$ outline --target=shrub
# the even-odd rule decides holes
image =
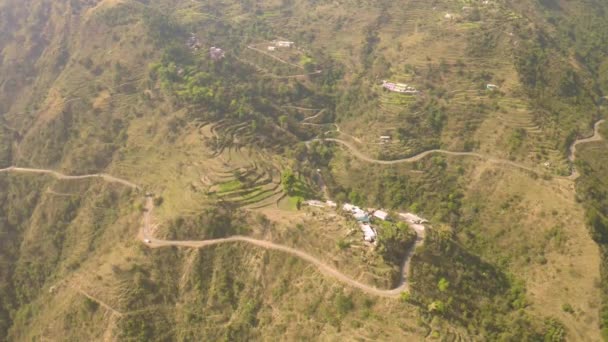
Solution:
[[[437,286],[440,292],[445,292],[448,288],[450,284],[449,281],[444,278],[441,278],[438,283]]]
[[[573,307],[568,303],[564,303],[562,306],[562,310],[565,312],[572,314],[576,313],[575,312]]]

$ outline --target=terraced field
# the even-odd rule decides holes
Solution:
[[[233,170],[213,170],[209,177],[215,184],[210,187],[209,194],[214,197],[223,202],[227,202],[238,207],[243,207],[252,209],[256,209],[276,205],[278,201],[283,195],[283,191],[280,180],[281,170],[273,164],[255,161],[250,165]]]
[[[252,48],[248,47],[240,53],[240,59],[244,60],[263,71],[277,77],[287,77],[306,74],[304,68],[292,62],[278,59],[278,57],[273,57],[263,51],[256,48]]]

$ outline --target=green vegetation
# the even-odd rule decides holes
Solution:
[[[235,235],[241,235],[245,234],[250,230],[245,217],[241,217],[232,212],[227,208],[217,207],[219,208],[208,208],[203,212],[193,217],[185,218],[180,217],[168,224],[168,240],[199,240],[219,238]]]
[[[292,195],[294,193],[294,189],[296,184],[296,178],[295,176],[291,170],[286,170],[282,175],[282,180],[281,182],[284,190],[288,195]]]
[[[333,188],[332,192],[337,194],[337,198],[347,198],[353,202],[365,206],[372,206],[376,205],[392,209],[410,208],[415,212],[433,212],[436,219],[440,222],[455,223],[460,213],[462,195],[458,182],[459,174],[448,169],[447,160],[441,156],[435,156],[420,162],[416,167],[426,172],[420,177],[414,176],[405,169],[398,167],[385,168],[377,173],[378,177],[369,177],[369,173],[364,172],[360,173],[353,169],[349,170],[354,177],[349,180],[351,187],[342,186]]]
[[[608,187],[603,180],[608,176],[608,162],[605,151],[608,147],[607,143],[603,142],[587,146],[584,146],[581,150],[576,166],[581,175],[577,182],[577,194],[578,200],[582,202],[586,212],[586,221],[589,232],[594,241],[599,245],[602,260],[601,269],[601,274],[602,306],[601,313],[602,335],[604,339],[608,339],[608,228]],[[605,127],[602,133],[605,134]],[[571,310],[563,310],[568,312]]]
[[[326,2],[312,1],[80,1],[0,0],[0,168],[11,165],[55,169],[69,174],[106,173],[130,180],[161,196],[154,197],[156,237],[176,240],[220,238],[238,234],[270,239],[315,255],[352,277],[381,288],[396,283],[396,271],[416,238],[404,223],[378,223],[378,247],[361,243],[359,228],[330,213],[301,207],[304,200],[320,198],[323,184],[332,199],[368,207],[413,212],[432,220],[424,244],[411,259],[410,289],[398,298],[375,298],[335,282],[297,258],[241,244],[223,245],[197,250],[182,248],[148,249],[134,239],[141,224],[142,194],[96,180],[56,180],[42,175],[0,174],[0,340],[312,340],[418,340],[425,337],[446,340],[598,340],[598,325],[608,340],[608,204],[606,143],[578,147],[577,204],[567,180],[550,175],[569,175],[568,148],[607,112],[599,106],[608,90],[608,26],[604,17],[608,6],[598,1],[473,2],[425,1]],[[430,149],[473,152],[497,159],[507,159],[543,173],[544,177],[481,158],[433,154],[412,164],[379,165],[363,162],[337,144],[311,140],[324,137],[342,139],[374,159],[409,157]],[[406,83],[421,92],[400,95],[381,88],[382,80]],[[294,48],[266,50],[274,38],[295,41]],[[213,60],[207,52],[212,45],[224,50],[225,58]],[[192,34],[200,47],[186,46]],[[601,260],[596,255],[591,239],[600,246]],[[593,307],[601,289],[602,308]],[[601,276],[594,273],[601,261]]]
[[[462,320],[471,334],[483,340],[529,340],[542,339],[545,327],[524,313],[523,309],[528,305],[524,288],[495,267],[468,253],[455,241],[451,238],[449,233],[431,231],[427,236],[425,244],[414,257],[412,276],[419,280],[414,286],[415,298],[411,298],[422,306],[431,314],[444,316],[457,320]],[[434,287],[418,285],[432,283],[438,284]]]
[[[238,189],[242,187],[243,185],[238,179],[234,179],[220,184],[219,187],[219,191],[223,193],[233,191]]]
[[[416,237],[415,232],[402,222],[396,224],[389,222],[383,221],[377,226],[378,234],[378,244],[377,251],[386,261],[399,266],[402,262],[408,249],[414,242]]]
[[[441,278],[439,281],[437,286],[439,291],[441,292],[445,292],[448,289],[449,285],[449,281],[444,278]]]

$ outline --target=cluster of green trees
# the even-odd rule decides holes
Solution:
[[[505,273],[495,266],[470,253],[454,239],[449,231],[432,229],[427,231],[424,245],[418,249],[412,260],[412,278],[417,279],[412,285],[412,292],[403,295],[402,299],[419,306],[424,310],[423,319],[431,320],[435,315],[463,325],[473,337],[483,340],[526,341],[565,341],[565,331],[563,325],[555,319],[543,320],[525,313],[522,309],[528,305],[524,284]]]
[[[383,221],[375,227],[378,229],[378,245],[377,250],[382,256],[384,260],[400,267],[404,259],[405,255],[408,251],[410,246],[415,242],[416,236],[415,232],[404,222],[400,222],[396,223]]]
[[[236,211],[226,206],[219,206],[206,209],[196,216],[184,218],[180,217],[167,224],[168,228],[168,239],[175,240],[198,240],[220,238],[229,236],[246,234],[250,231],[245,216],[238,215]]]
[[[269,147],[278,148],[277,142],[294,143],[293,134],[303,139],[307,137],[307,133],[285,114],[284,110],[277,105],[293,103],[305,98],[315,101],[316,106],[331,105],[331,98],[318,94],[297,80],[287,80],[273,81],[265,78],[250,66],[239,61],[229,53],[224,60],[214,61],[204,52],[195,53],[182,44],[175,42],[166,45],[162,59],[150,66],[150,77],[153,82],[159,82],[163,90],[172,97],[176,105],[189,108],[189,119],[201,119],[205,121],[226,120],[222,127],[228,128],[244,122],[250,123],[240,135],[244,141]],[[321,79],[319,85],[324,86],[334,79]]]
[[[545,125],[554,125],[560,128],[558,138],[560,142],[568,138],[571,133],[575,134],[592,121],[597,111],[597,105],[603,95],[608,89],[603,87],[605,76],[600,72],[607,60],[608,27],[603,14],[608,8],[605,4],[595,3],[596,10],[580,16],[577,12],[583,9],[573,5],[568,14],[562,11],[560,6],[545,6],[550,11],[540,11],[541,15],[537,19],[540,24],[532,28],[521,25],[515,25],[514,30],[517,35],[522,38],[515,51],[516,59],[516,66],[520,79],[526,87],[529,98],[536,108],[536,121]]]
[[[364,172],[353,174],[354,181],[351,187],[340,186],[332,183],[328,183],[335,198],[342,201],[349,200],[354,203],[363,206],[378,206],[393,209],[400,209],[409,208],[416,212],[431,212],[435,214],[434,219],[440,222],[445,222],[457,227],[460,215],[463,194],[459,180],[459,172],[453,168],[449,168],[445,157],[437,155],[421,161],[413,167],[425,171],[420,177],[413,177],[411,173],[399,166],[388,168],[384,167],[382,171],[369,169]]]
[[[600,268],[601,274],[601,284],[602,298],[601,319],[602,337],[608,341],[608,186],[604,180],[608,177],[608,159],[605,153],[605,149],[608,148],[608,144],[602,142],[601,149],[584,148],[579,149],[577,159],[576,168],[581,175],[576,184],[577,195],[577,199],[582,202],[585,209],[587,225],[591,236],[600,248],[601,262]]]
[[[124,198],[125,193],[101,192],[88,202],[79,196],[62,197],[45,195],[43,191],[49,187],[48,178],[37,175],[32,176],[8,174],[1,174],[0,179],[0,253],[0,340],[11,340],[16,335],[8,335],[8,330],[13,324],[22,327],[28,325],[33,316],[37,314],[36,307],[33,303],[49,290],[49,280],[56,276],[59,269],[67,269],[72,270],[78,268],[78,262],[69,262],[69,258],[78,253],[73,247],[69,234],[76,234],[75,229],[81,235],[80,246],[86,246],[86,250],[80,251],[85,255],[95,249],[95,240],[104,234],[104,229],[116,221],[119,211],[117,207]],[[78,225],[73,224],[75,219],[85,206],[97,205],[94,217],[89,218],[94,222],[80,221]],[[30,239],[24,238],[31,235]]]

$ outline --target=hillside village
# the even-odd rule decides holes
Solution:
[[[377,227],[380,222],[391,222],[398,220],[405,222],[415,231],[417,235],[424,235],[425,225],[428,221],[412,213],[400,213],[393,217],[389,215],[388,211],[381,209],[363,209],[356,205],[348,203],[344,203],[340,209],[344,213],[357,223],[362,233],[363,240],[367,243],[377,246],[378,244],[379,233]],[[419,95],[420,91],[414,87],[408,84],[383,80],[382,83],[382,88],[387,91],[407,95]],[[296,46],[295,42],[278,38],[271,41],[266,47],[267,53],[274,53],[283,50],[290,50]],[[308,200],[303,203],[312,207],[338,210],[338,204],[332,200],[328,200],[324,202],[317,200]],[[193,32],[189,38],[186,45],[193,51],[197,51],[203,47],[200,41]],[[220,60],[225,57],[225,52],[221,49],[214,46],[209,49],[210,58],[215,61]],[[384,135],[380,137],[380,144],[386,144],[391,142],[391,136]],[[247,47],[252,50],[264,53],[265,52],[252,46]],[[287,63],[285,60],[276,59],[282,63]]]
[[[363,235],[363,241],[377,246],[378,238],[378,231],[376,228],[378,221],[391,222],[397,218],[411,225],[417,225],[418,229],[414,229],[417,234],[424,229],[424,223],[429,222],[413,214],[409,213],[396,215],[398,217],[391,217],[388,212],[382,209],[363,209],[353,204],[348,203],[344,203],[340,210],[350,216],[358,225]],[[392,82],[384,80],[381,86],[386,90],[397,93],[411,95],[416,95],[421,92],[414,87],[404,83]],[[295,46],[295,42],[286,40],[276,39],[267,44],[266,50],[270,53],[276,52],[280,49],[291,49]],[[329,200],[325,202],[317,200],[308,200],[303,203],[311,207],[337,209],[338,206],[336,202]],[[186,45],[193,51],[197,51],[202,48],[202,44],[196,35],[193,32],[188,39]],[[210,48],[209,53],[211,60],[218,61],[225,57],[225,52],[220,48],[214,46]],[[382,145],[390,142],[391,136],[380,136],[380,141]],[[247,47],[252,50],[264,53],[253,46]],[[280,59],[277,59],[282,63],[288,63]]]
[[[423,234],[425,229],[425,224],[428,224],[428,220],[424,219],[413,213],[398,213],[395,218],[386,211],[381,209],[373,209],[369,208],[365,210],[353,204],[348,203],[344,203],[341,208],[342,212],[350,216],[352,220],[356,221],[360,228],[363,235],[363,240],[368,243],[377,245],[378,235],[378,231],[375,227],[378,222],[392,222],[396,220],[400,220],[407,223],[418,235]],[[335,201],[328,200],[324,202],[317,200],[308,200],[303,203],[309,206],[319,208],[326,208],[338,210],[338,205]]]
[[[577,1],[500,2],[489,0],[454,2],[352,2],[70,1],[6,0],[15,3],[0,10],[0,29],[0,51],[8,62],[0,65],[0,94],[11,103],[0,116],[0,205],[8,214],[0,220],[0,304],[0,340],[219,340],[582,341],[599,341],[598,326],[608,332],[608,281],[605,277],[607,209],[603,187],[605,145],[599,148],[598,122],[605,114],[595,92],[606,87],[590,75],[608,66],[599,28],[592,5]],[[73,10],[87,2],[100,5],[65,17],[66,36],[60,36],[63,7]],[[17,20],[20,1],[31,18]],[[585,6],[577,22],[568,17]]]

